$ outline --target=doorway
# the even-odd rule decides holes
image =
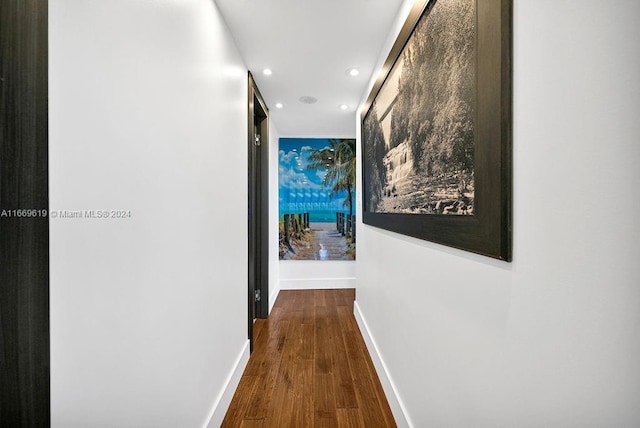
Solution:
[[[250,72],[248,78],[248,185],[248,252],[249,273],[248,284],[249,293],[248,300],[249,311],[248,328],[248,335],[250,342],[251,350],[253,350],[253,323],[256,318],[267,318],[269,305],[268,268],[268,245],[269,241],[268,228],[268,169],[269,147],[269,126],[268,109]]]

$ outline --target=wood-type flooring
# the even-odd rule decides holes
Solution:
[[[250,358],[221,427],[396,427],[395,422],[379,380],[353,314],[355,290],[351,289],[333,290],[281,290],[268,320],[256,320],[254,327],[254,350]]]

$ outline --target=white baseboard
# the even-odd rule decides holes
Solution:
[[[375,367],[389,404],[398,427],[413,427],[406,411],[405,407],[399,397],[395,386],[389,374],[386,366],[381,356],[358,304],[356,300],[354,303],[354,315],[360,329],[366,345]]]
[[[208,428],[219,428],[224,418],[241,378],[250,356],[250,344],[248,339],[243,349],[235,363],[233,369],[226,381],[222,392],[213,407],[213,410],[205,426]]]
[[[269,295],[269,314],[270,314],[273,307],[278,296],[280,289],[280,285],[278,280],[278,284],[274,288],[276,289],[271,289]]]
[[[334,289],[355,288],[356,284],[356,278],[319,278],[314,279],[280,279],[280,290],[313,289]]]

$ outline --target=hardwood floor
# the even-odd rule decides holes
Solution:
[[[268,320],[257,320],[254,326],[254,349],[221,427],[396,427],[395,422],[373,365],[353,315],[354,289],[338,290],[281,290]]]

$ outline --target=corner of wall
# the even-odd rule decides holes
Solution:
[[[225,382],[221,392],[214,405],[210,416],[209,416],[205,425],[208,428],[215,428],[220,427],[223,420],[228,409],[234,394],[238,386],[245,368],[248,362],[250,355],[250,342],[247,340],[242,350]]]
[[[281,288],[280,286],[280,282],[279,280],[275,282],[276,286],[271,288],[269,291],[270,291],[269,296],[269,314],[270,314],[272,310]]]
[[[379,378],[390,406],[398,427],[413,427],[405,407],[399,395],[392,379],[379,351],[375,341],[369,329],[365,319],[361,311],[357,301],[354,301],[354,315],[368,350],[373,362]]]
[[[269,128],[269,227],[269,310],[270,313],[280,290],[280,274],[279,251],[278,184],[278,144],[280,136],[276,125],[270,117]]]
[[[338,289],[355,288],[356,284],[356,277],[343,277],[331,278],[314,277],[308,276],[310,277],[292,278],[284,278],[280,280],[280,285],[281,289],[295,290],[312,289]]]

